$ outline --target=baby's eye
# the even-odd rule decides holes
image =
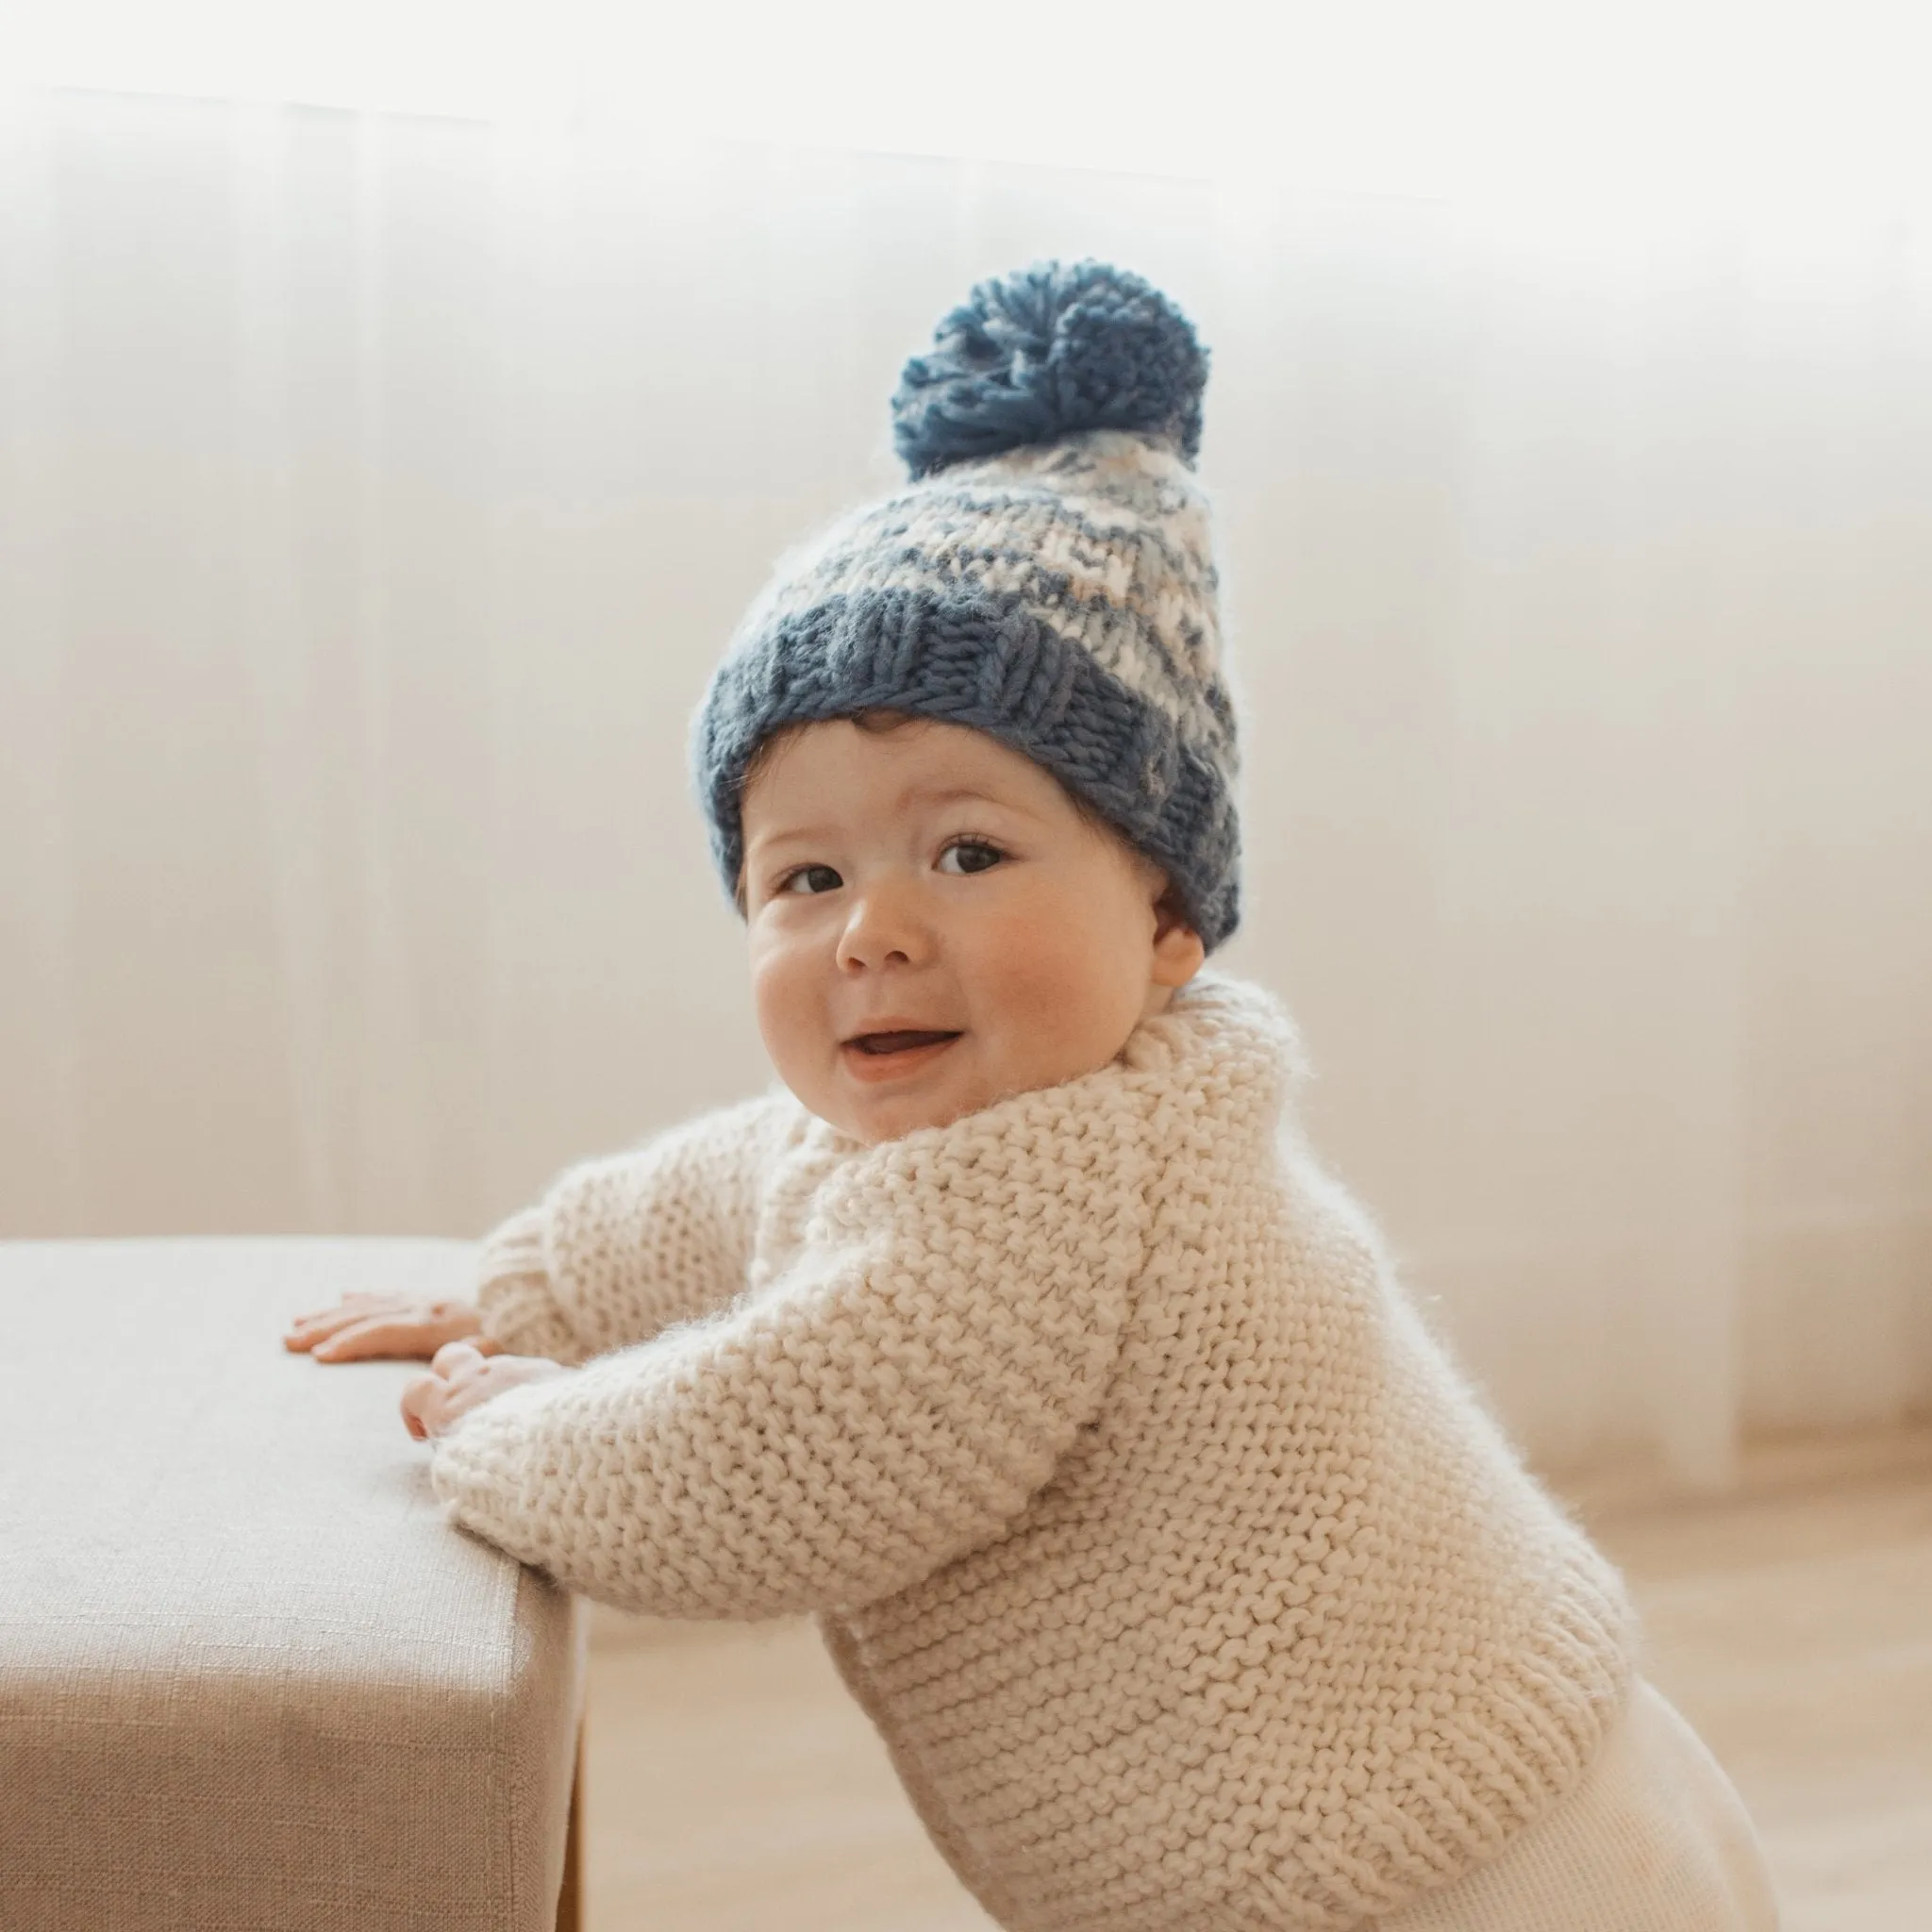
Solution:
[[[836,870],[826,865],[817,864],[802,867],[788,874],[780,884],[780,892],[805,895],[813,895],[836,890],[842,885],[842,879]]]
[[[968,874],[981,873],[1000,863],[1007,855],[985,840],[962,839],[952,842],[941,853],[939,863],[939,870],[958,874]]]

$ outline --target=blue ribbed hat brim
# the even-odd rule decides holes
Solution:
[[[1239,924],[1238,818],[1220,771],[1183,741],[1174,724],[1027,608],[1019,595],[897,588],[866,593],[836,594],[789,616],[717,671],[696,719],[691,758],[721,875],[735,887],[743,858],[741,806],[745,773],[760,742],[783,727],[885,708],[982,730],[1041,765],[1163,868],[1209,951]]]

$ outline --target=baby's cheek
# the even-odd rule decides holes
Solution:
[[[1139,994],[1129,997],[1127,964],[1112,936],[1065,904],[998,923],[987,931],[978,960],[979,996],[974,1004],[997,1015],[996,1030],[1025,1086],[1047,1084],[1103,1065],[1117,1048],[1139,1006]]]
[[[782,1073],[796,1072],[810,1057],[824,1025],[818,1016],[815,983],[806,962],[786,947],[768,945],[754,948],[751,964],[754,1002],[758,1027],[768,1054]]]

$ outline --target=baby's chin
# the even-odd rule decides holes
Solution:
[[[858,1100],[846,1095],[818,1096],[817,1100],[799,1095],[808,1109],[850,1139],[873,1147],[927,1128],[941,1128],[992,1105],[1006,1094],[991,1091],[984,1094],[957,1095],[943,1099],[938,1096],[865,1096]]]
[[[792,1091],[807,1109],[849,1139],[873,1147],[927,1128],[941,1128],[1021,1093],[1061,1086],[1099,1068],[1041,1063],[1024,1073],[1008,1068],[996,1073],[960,1068],[961,1078],[951,1082],[941,1078],[910,1082],[899,1089],[889,1086],[870,1090],[851,1080],[836,1077],[813,1094]]]

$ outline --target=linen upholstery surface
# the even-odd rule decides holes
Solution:
[[[475,1254],[470,1242],[408,1240],[183,1240],[0,1243],[0,1309],[12,1345],[0,1357],[0,1923],[10,1932],[209,1932],[225,1927],[389,1932],[389,1928],[548,1928],[560,1885],[587,1623],[568,1593],[446,1522],[396,1409],[411,1363],[325,1367],[280,1346],[286,1318],[359,1288],[468,1292]]]

